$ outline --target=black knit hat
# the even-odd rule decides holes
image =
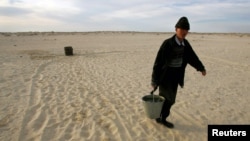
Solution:
[[[184,30],[189,30],[190,28],[189,22],[187,18],[185,17],[181,17],[177,23],[176,23],[175,27],[177,28],[186,29]]]

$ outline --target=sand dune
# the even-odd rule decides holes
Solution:
[[[70,33],[4,33],[0,34],[0,71],[0,141],[77,141],[82,140],[99,141],[161,141],[165,140],[174,141],[207,141],[207,124],[250,124],[249,104],[250,98],[249,94],[250,86],[250,47],[249,34],[205,34],[191,33],[187,38],[206,67],[208,75],[204,77],[190,66],[187,66],[184,89],[179,89],[176,103],[173,107],[169,120],[175,124],[175,129],[169,129],[158,124],[153,120],[146,117],[142,104],[141,97],[151,92],[150,82],[153,63],[157,52],[164,39],[171,37],[173,33],[153,33],[117,32]],[[63,46],[73,46],[74,56],[64,56]]]

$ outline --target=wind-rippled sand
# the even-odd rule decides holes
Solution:
[[[141,98],[152,90],[150,84],[152,69],[155,57],[160,46],[164,39],[171,37],[174,33],[153,33],[119,32],[71,33],[41,33],[32,32],[28,33],[0,33],[0,40],[0,141],[97,141],[161,141],[165,140],[172,141],[207,141],[207,124],[250,124],[250,97],[249,93],[250,87],[250,34],[204,34],[190,33],[187,38],[207,69],[207,76],[204,77],[192,67],[188,66],[186,72],[184,89],[179,88],[176,102],[172,109],[169,120],[175,124],[175,129],[168,129],[145,116]],[[74,56],[64,56],[64,46],[73,46]]]

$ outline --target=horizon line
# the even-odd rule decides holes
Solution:
[[[175,33],[174,31],[170,32],[172,31],[132,31],[126,30],[128,31],[122,30],[98,30],[96,31],[12,31],[8,32],[4,31],[5,32],[0,31],[1,35],[3,33],[100,33],[104,32],[109,33],[107,32],[112,33],[112,32],[116,33],[120,33],[118,32],[123,33],[159,33],[163,34],[170,33]],[[193,32],[189,31],[189,33],[204,34],[250,34],[250,32]]]

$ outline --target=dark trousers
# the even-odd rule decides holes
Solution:
[[[161,117],[164,119],[168,117],[170,113],[170,110],[172,106],[175,102],[176,97],[177,93],[178,85],[180,75],[180,68],[168,68],[167,72],[166,70],[166,75],[165,75],[162,83],[159,87],[159,95],[164,97],[165,99],[165,101],[162,108]]]

